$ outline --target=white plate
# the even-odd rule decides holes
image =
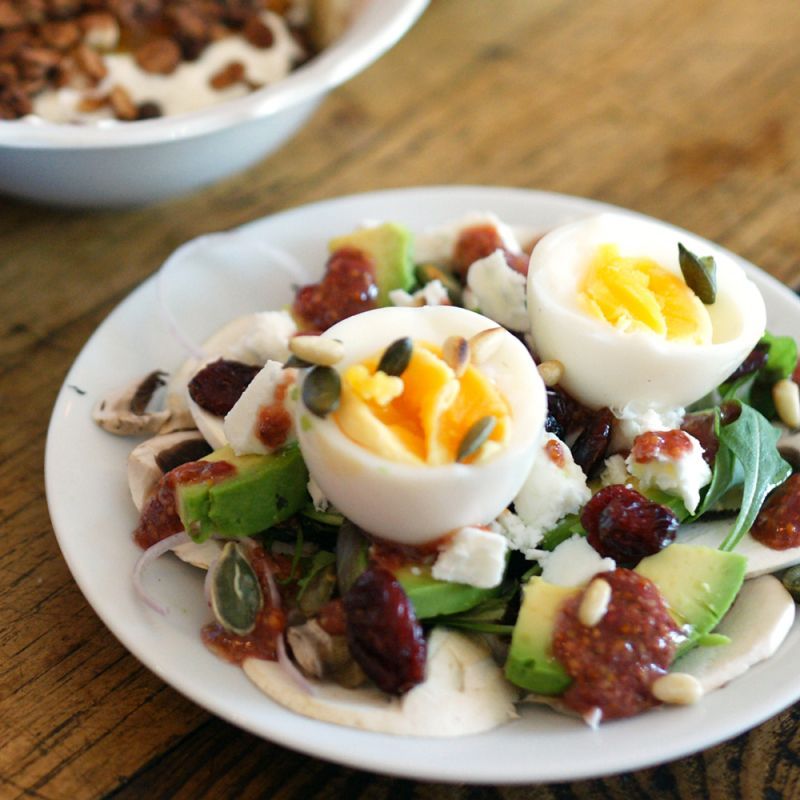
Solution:
[[[81,590],[104,622],[130,651],[161,678],[201,706],[243,728],[291,748],[355,767],[419,779],[500,784],[572,780],[645,767],[703,749],[758,724],[800,698],[800,621],[796,623],[778,654],[694,707],[659,709],[636,718],[610,723],[596,731],[542,708],[524,708],[521,719],[484,735],[444,740],[393,737],[357,731],[310,720],[286,711],[259,693],[240,670],[212,656],[200,642],[199,629],[206,620],[200,573],[172,558],[162,558],[147,575],[148,586],[172,608],[166,619],[156,615],[134,596],[129,575],[139,552],[130,538],[137,519],[126,486],[126,458],[132,442],[103,433],[89,418],[92,406],[102,394],[156,367],[173,368],[184,358],[181,348],[166,331],[158,311],[155,280],[150,279],[120,304],[92,336],[69,372],[53,410],[46,451],[46,485],[51,516],[62,551]],[[194,240],[175,254],[182,263],[192,264],[197,278],[185,287],[181,313],[194,335],[208,334],[229,318],[255,309],[277,307],[291,299],[291,281],[316,279],[323,268],[326,239],[349,230],[364,219],[392,219],[416,229],[456,218],[471,210],[492,210],[509,223],[543,229],[608,207],[591,201],[525,190],[469,187],[440,187],[391,191],[337,199],[295,209],[250,224],[234,232]],[[771,330],[800,337],[797,297],[774,279],[745,264],[766,298]],[[273,264],[262,243],[287,250],[309,266],[307,276],[293,275]]]

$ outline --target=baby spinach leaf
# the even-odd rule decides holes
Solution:
[[[723,459],[717,487],[713,487],[717,471],[716,466],[709,493],[713,490],[721,497],[720,487],[729,490],[738,480],[736,466],[741,466],[742,506],[732,528],[720,546],[721,550],[732,551],[752,525],[768,493],[791,475],[791,467],[779,454],[776,447],[779,433],[764,416],[749,406],[741,404],[741,413],[736,420],[726,425],[720,425],[718,434],[720,445],[716,460]]]

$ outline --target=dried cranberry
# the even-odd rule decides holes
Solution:
[[[665,673],[674,656],[679,631],[658,588],[649,580],[628,569],[618,569],[598,576],[611,586],[611,597],[606,613],[596,625],[590,627],[581,623],[578,611],[583,595],[568,599],[557,619],[552,651],[574,681],[562,697],[566,705],[581,714],[588,714],[598,709],[604,720],[631,716],[657,704],[651,690],[652,682]]]
[[[768,358],[768,345],[760,343],[758,343],[739,366],[726,380],[731,381],[757,371],[763,367],[766,363]]]
[[[297,316],[306,322],[305,328],[321,332],[343,319],[376,307],[378,288],[376,283],[374,265],[363,251],[351,247],[344,247],[333,253],[328,261],[324,278],[321,282],[300,287],[297,291],[293,308]]]
[[[703,449],[703,458],[709,467],[713,467],[719,444],[714,428],[715,415],[711,412],[689,414],[685,417],[681,425],[681,430],[689,434],[699,441]]]
[[[230,360],[220,359],[209,364],[197,373],[189,383],[188,388],[191,398],[203,409],[216,416],[224,416],[228,413],[261,368]]]
[[[651,501],[635,490],[622,484],[604,487],[585,505],[581,515],[581,523],[587,532],[589,544],[604,557],[610,557],[623,564],[633,566],[643,558],[658,552],[674,540],[679,523],[675,514],[667,507]]]
[[[573,459],[581,468],[587,476],[591,477],[596,468],[600,466],[605,456],[612,430],[613,414],[608,408],[603,408],[593,414],[585,426],[583,431],[573,444],[571,448]]]
[[[416,619],[413,608],[403,588],[390,572],[379,568],[370,568],[362,574],[343,598],[345,612],[348,644],[353,658],[382,691],[397,695],[405,693],[424,679],[426,652],[426,644],[421,626]]]
[[[781,550],[800,546],[800,474],[794,474],[769,496],[759,513],[751,530],[751,536],[769,548]]]

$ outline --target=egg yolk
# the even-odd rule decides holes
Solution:
[[[649,259],[638,257],[622,257],[615,245],[601,245],[585,276],[579,294],[579,301],[586,312],[606,321],[621,331],[646,331],[668,340],[685,341],[694,344],[709,344],[712,339],[712,325],[707,309],[682,278]]]
[[[468,463],[487,458],[508,439],[510,428],[510,417],[507,403],[495,386],[480,370],[471,364],[459,378],[442,358],[440,349],[430,344],[415,342],[409,363],[401,376],[390,376],[377,370],[380,354],[347,368],[343,375],[340,405],[332,417],[346,436],[377,455],[402,463],[441,465],[455,462],[463,439],[477,421],[486,416],[494,416],[496,424],[487,441],[474,455],[463,460]]]

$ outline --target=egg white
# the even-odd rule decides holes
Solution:
[[[522,342],[506,331],[499,347],[487,363],[479,365],[482,372],[493,380],[507,401],[511,411],[509,440],[496,455],[484,462],[469,465],[457,463],[438,466],[400,464],[370,452],[345,436],[331,416],[322,419],[313,415],[300,401],[297,405],[296,427],[303,456],[312,476],[327,497],[347,517],[368,532],[389,540],[410,545],[424,544],[462,526],[489,523],[511,502],[528,474],[542,433],[546,410],[545,388],[532,359]],[[428,306],[419,308],[380,308],[343,320],[322,335],[343,341],[346,356],[335,368],[341,373],[349,366],[385,349],[392,341],[405,336],[439,345],[450,335],[460,335],[468,338],[483,330],[497,327],[493,321],[473,312],[453,306]]]
[[[532,253],[528,278],[528,303],[534,348],[542,359],[557,359],[566,366],[561,385],[581,402],[590,407],[665,409],[687,406],[719,385],[744,359],[763,334],[766,321],[765,304],[756,286],[748,279],[740,266],[722,249],[666,225],[620,214],[602,214],[557,228],[542,238]],[[698,256],[712,255],[716,261],[717,293],[715,304],[706,306],[712,323],[712,341],[708,346],[667,340],[643,331],[624,332],[582,310],[578,297],[583,278],[600,245],[615,244],[622,256],[650,258],[679,276],[678,241]]]

